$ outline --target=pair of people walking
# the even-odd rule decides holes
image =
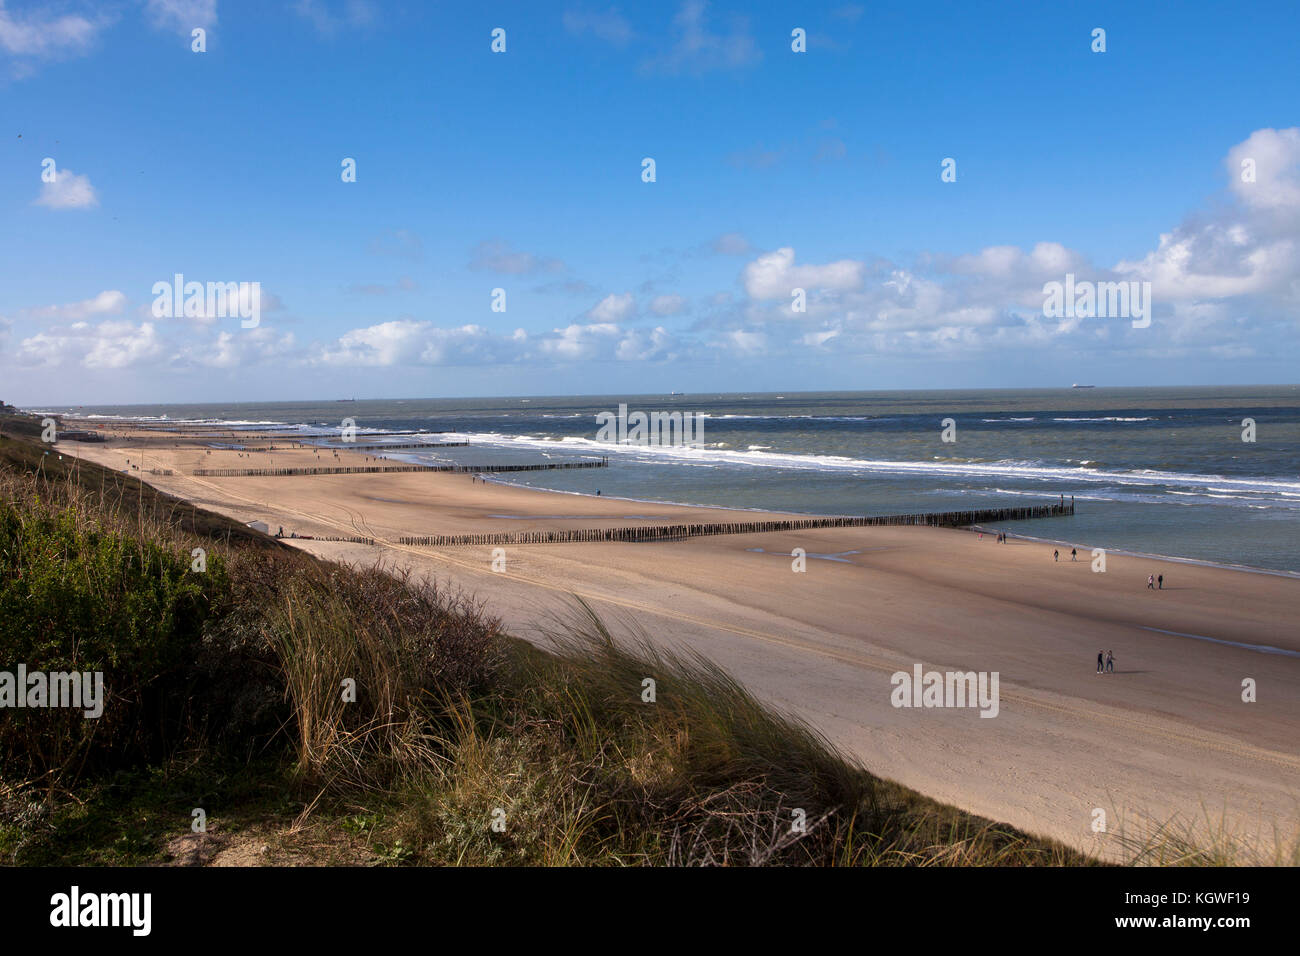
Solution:
[[[1149,574],[1147,588],[1163,590],[1163,573],[1158,576]]]
[[[1097,674],[1114,673],[1114,662],[1113,651],[1107,651],[1105,652],[1099,651],[1097,657]]]

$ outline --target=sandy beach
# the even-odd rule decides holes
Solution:
[[[1088,552],[1054,561],[1050,544],[935,528],[853,528],[709,537],[667,542],[512,546],[505,549],[505,571],[494,571],[491,548],[423,548],[398,545],[400,536],[736,520],[737,512],[535,491],[456,474],[418,473],[276,477],[197,477],[195,469],[377,464],[372,453],[283,448],[284,437],[240,440],[276,451],[210,449],[203,438],[113,428],[106,444],[61,442],[56,450],[135,474],[158,488],[218,512],[299,535],[368,537],[374,545],[294,539],[290,543],[332,560],[405,566],[478,596],[512,633],[531,638],[547,613],[563,611],[573,594],[585,598],[622,634],[633,620],[656,642],[695,650],[726,667],[761,699],[804,718],[872,771],[963,808],[1107,857],[1118,855],[1117,833],[1174,821],[1176,828],[1209,817],[1214,826],[1271,845],[1275,830],[1290,838],[1300,820],[1300,579],[1113,554],[1096,574]],[[998,672],[1001,702],[995,719],[984,719],[977,708],[901,708],[891,705],[891,674],[924,670]],[[1115,673],[1096,674],[1097,651],[1114,650]],[[798,547],[807,551],[806,572],[793,571],[790,553]],[[1033,526],[1034,536],[1053,537],[1049,518]],[[1147,574],[1164,575],[1164,590],[1147,589]],[[1246,678],[1257,685],[1255,702],[1242,701]],[[1097,809],[1106,811],[1106,833],[1093,832]]]

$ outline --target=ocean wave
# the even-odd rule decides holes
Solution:
[[[799,415],[763,415],[726,413],[717,415],[711,413],[703,412],[700,416],[712,420],[756,420],[779,421],[817,421],[840,422],[883,422],[900,420],[895,416],[833,416]]]
[[[651,463],[673,463],[697,465],[725,465],[822,472],[856,472],[874,474],[978,479],[991,478],[1013,478],[1022,480],[1095,485],[1144,486],[1169,486],[1197,490],[1219,487],[1236,494],[1300,494],[1300,481],[1256,477],[1234,478],[1225,476],[1147,469],[1120,471],[1091,467],[1056,465],[1040,461],[1007,460],[988,462],[954,461],[908,461],[856,458],[838,455],[806,454],[712,447],[617,445],[569,435],[560,444],[582,454],[612,456]],[[497,433],[458,433],[458,437],[477,443],[506,447],[541,446],[542,440],[534,436],[514,436]],[[555,442],[545,442],[546,446],[554,448]]]

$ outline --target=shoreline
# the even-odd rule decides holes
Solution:
[[[538,487],[484,473],[478,480],[518,490],[672,508],[720,511],[783,517],[832,518],[853,518],[864,516],[844,513],[791,511],[612,495],[597,495],[584,491]],[[1099,548],[1108,554],[1183,565],[1300,580],[1300,571],[1255,566],[1220,560],[1163,554],[1087,544],[1056,538],[1017,534],[1022,539],[1047,545],[1072,547],[1088,551]],[[99,420],[120,428],[129,428],[134,424],[158,425],[173,424],[179,425],[232,426],[234,430],[246,432],[249,438],[269,440],[286,437],[288,430],[319,427],[305,423],[234,421],[215,419],[167,419],[58,413],[73,420]],[[415,432],[386,429],[358,429],[358,434],[383,435],[432,434],[466,436],[466,432]],[[371,457],[406,463],[406,459],[418,457],[409,449],[393,455],[385,455],[382,448],[370,448],[366,453]],[[330,435],[302,435],[299,440],[303,446],[324,450],[344,450],[341,446],[317,443]],[[1020,492],[1008,492],[1015,497],[1041,498],[1046,504],[1059,497]],[[498,450],[513,447],[508,441],[483,441],[480,436],[480,443]],[[205,441],[204,436],[194,436],[179,432],[178,437],[185,440]],[[988,534],[997,532],[986,527],[973,525],[969,529]],[[529,444],[543,446],[551,443],[538,439],[530,439]],[[166,429],[148,428],[148,434],[166,434]],[[1085,495],[1076,495],[1079,500],[1099,500]],[[277,430],[272,432],[258,431],[266,426]]]
[[[523,491],[577,496],[587,498],[675,508],[721,511],[785,517],[834,518],[854,518],[862,515],[828,512],[783,511],[766,508],[731,506],[653,498],[643,498],[613,495],[597,495],[584,491],[536,487],[485,473],[479,480]],[[1021,539],[1049,545],[1073,547],[1089,551],[1099,547],[1109,554],[1200,567],[1300,580],[1300,571],[1261,567],[1216,560],[1100,546],[1047,537],[1017,534]],[[228,421],[213,419],[163,419],[94,415],[75,415],[60,413],[71,419],[84,420],[94,419],[129,428],[133,423],[153,425],[167,424],[188,425],[239,426],[235,431],[245,431],[250,438],[273,440],[288,434],[277,429],[317,428],[307,423]],[[316,443],[329,435],[304,435],[300,440],[305,447],[343,451],[342,446]],[[367,449],[368,456],[399,462],[416,457],[409,449],[392,456],[383,454],[383,449]],[[364,431],[366,435],[417,434],[413,432],[377,429]],[[1013,492],[1014,497],[1042,498],[1045,504],[1059,496]],[[510,442],[481,442],[496,449],[511,448]],[[178,433],[182,439],[203,441],[202,437]],[[985,527],[972,525],[969,530],[998,533]],[[278,430],[270,433],[258,432],[259,428],[268,426]],[[463,432],[427,432],[431,434],[467,435]],[[163,434],[165,430],[150,429],[149,434]],[[1079,494],[1078,500],[1098,500]],[[541,440],[533,440],[532,444],[545,445]]]
[[[1300,587],[1292,577],[1265,574],[1225,575],[1226,567],[1165,562],[1108,552],[1108,574],[1093,574],[1087,561],[1053,563],[1050,546],[1015,533],[1007,545],[944,527],[892,526],[753,532],[670,541],[508,545],[499,570],[488,547],[433,548],[396,543],[400,535],[606,527],[632,512],[666,524],[705,517],[708,507],[644,502],[439,473],[399,472],[352,476],[198,478],[191,468],[247,461],[247,454],[207,448],[202,439],[152,434],[148,442],[60,443],[59,450],[121,470],[125,455],[141,469],[130,473],[173,495],[247,523],[255,520],[313,535],[363,535],[374,544],[285,539],[284,543],[342,563],[409,571],[479,600],[516,636],[539,641],[539,622],[580,598],[599,611],[619,640],[643,631],[656,643],[702,653],[771,705],[801,717],[873,772],[961,808],[1107,857],[1106,839],[1088,830],[1092,809],[1101,805],[1138,820],[1199,819],[1199,807],[1223,805],[1231,825],[1252,833],[1261,819],[1291,828],[1300,785],[1300,638],[1292,623],[1300,613]],[[997,720],[970,720],[971,712],[894,710],[889,676],[919,663],[939,669],[1000,672],[1002,709]],[[307,446],[275,452],[276,466],[332,458],[336,452]],[[1236,675],[1249,675],[1268,685],[1256,705],[1242,706]],[[1098,647],[1115,649],[1119,670],[1103,679],[1093,675]],[[1162,592],[1144,590],[1152,563],[1180,580]],[[788,557],[796,548],[838,560],[810,560],[801,574]],[[1242,644],[1288,649],[1297,655],[1262,655]],[[585,516],[565,515],[575,493],[583,497]],[[711,509],[721,522],[733,520],[737,510]],[[153,465],[175,469],[170,476],[149,473]]]

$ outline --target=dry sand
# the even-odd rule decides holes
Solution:
[[[887,527],[708,537],[649,544],[567,544],[506,547],[506,572],[493,572],[491,548],[426,549],[395,544],[404,535],[738,519],[738,513],[571,495],[472,481],[469,475],[402,473],[352,476],[198,478],[194,467],[284,467],[319,463],[311,450],[235,453],[156,436],[101,445],[62,443],[58,449],[118,468],[144,464],[139,476],[168,492],[243,521],[259,520],[301,534],[374,537],[379,546],[297,540],[297,546],[342,562],[400,564],[480,596],[513,633],[529,638],[540,619],[582,595],[622,634],[633,620],[656,642],[694,649],[723,665],[762,699],[804,718],[875,773],[967,810],[1109,857],[1120,855],[1117,836],[1165,823],[1222,829],[1273,848],[1276,833],[1293,840],[1300,823],[1300,579],[1110,554],[1105,573],[1093,573],[1089,555],[1053,562],[1051,545],[946,529]],[[989,720],[974,709],[910,709],[891,706],[892,673],[924,669],[999,672],[1000,712]],[[359,452],[321,452],[319,464],[369,464]],[[1291,654],[1266,653],[1160,631],[1277,648]],[[1114,650],[1116,673],[1096,675],[1097,650]],[[809,552],[806,573],[792,571],[793,548]],[[1242,681],[1256,681],[1258,702],[1242,702]],[[1147,590],[1146,575],[1164,573],[1165,591]],[[1107,834],[1093,832],[1096,808],[1106,811]],[[1033,529],[1044,538],[1054,534],[1049,518]],[[150,468],[174,469],[173,477],[146,474]]]

